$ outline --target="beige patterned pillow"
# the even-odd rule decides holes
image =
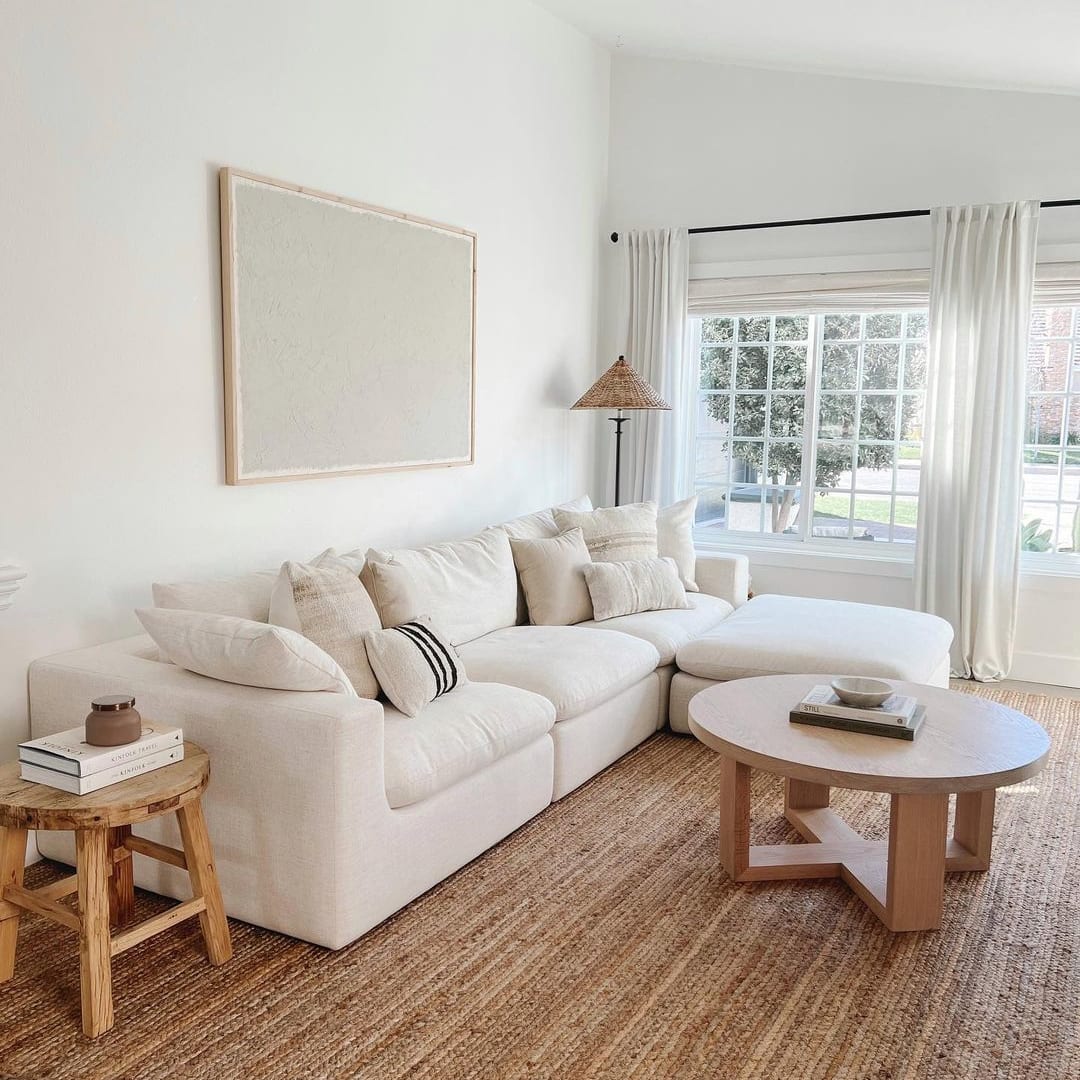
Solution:
[[[421,617],[398,626],[366,633],[364,638],[370,662],[385,695],[398,710],[410,718],[418,715],[425,705],[467,683],[467,676],[455,648],[433,628],[429,619]]]
[[[534,625],[570,625],[593,618],[593,609],[582,569],[592,561],[579,527],[552,538],[511,539],[510,543],[527,604],[529,620]]]
[[[282,566],[271,604],[271,621],[298,631],[321,648],[344,669],[359,697],[375,699],[378,695],[379,686],[368,659],[363,640],[364,633],[380,627],[378,613],[353,567],[333,564],[318,566],[289,561]]]
[[[657,503],[649,501],[625,506],[598,509],[588,512],[573,512],[555,508],[554,513],[555,521],[563,532],[580,527],[593,562],[610,562],[658,558]]]
[[[664,609],[684,609],[690,607],[674,561],[668,557],[654,559],[590,564],[583,570],[594,608],[594,618],[598,621],[641,612]]]

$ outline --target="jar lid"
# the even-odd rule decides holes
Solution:
[[[91,708],[95,711],[120,711],[125,709],[132,708],[135,704],[135,698],[130,695],[112,695],[96,698],[91,703]]]

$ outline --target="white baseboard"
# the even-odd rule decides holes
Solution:
[[[1071,687],[1080,687],[1080,658],[1073,656],[1027,652],[1014,654],[1013,663],[1008,677],[1015,680]]]

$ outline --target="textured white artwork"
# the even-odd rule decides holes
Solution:
[[[252,483],[381,470],[470,464],[473,459],[474,407],[475,236],[471,233],[228,169],[221,170],[227,482]]]

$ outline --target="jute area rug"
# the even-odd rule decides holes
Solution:
[[[1039,719],[1055,738],[1051,765],[1041,776],[1000,793],[991,872],[948,877],[944,929],[922,934],[890,935],[840,881],[733,886],[718,865],[714,797],[718,759],[691,738],[659,735],[355,944],[334,953],[234,922],[235,957],[221,970],[206,965],[192,921],[119,957],[113,966],[117,1027],[94,1043],[80,1035],[77,946],[70,932],[31,916],[22,921],[16,978],[0,990],[0,1076],[22,1080],[71,1077],[192,1078],[273,1077],[456,1078],[875,1078],[1080,1078],[1080,768],[1080,702],[996,690],[977,690]],[[796,840],[782,819],[780,782],[754,773],[754,839],[767,843]],[[835,803],[853,825],[874,837],[885,836],[886,797],[836,792]],[[157,897],[139,894],[140,917],[168,906]],[[46,863],[31,869],[30,885],[50,879],[60,871]]]

